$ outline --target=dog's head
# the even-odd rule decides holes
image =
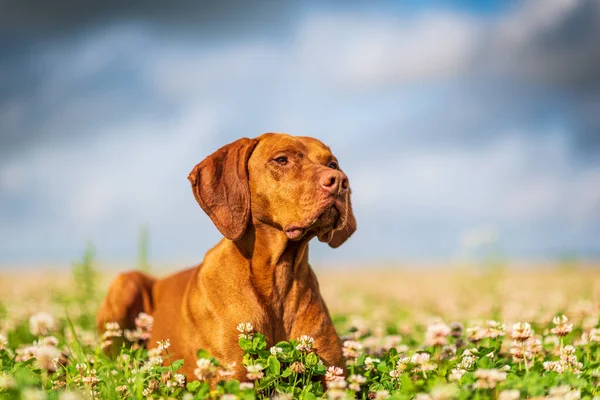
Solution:
[[[338,247],[356,230],[356,222],[351,208],[349,181],[340,168],[337,160],[328,147],[314,138],[292,136],[285,134],[267,133],[255,139],[243,138],[225,146],[206,158],[193,169],[189,176],[195,198],[223,235],[233,241],[241,239],[251,219],[258,223],[263,223],[281,230],[289,240],[309,239],[315,236],[332,247]]]

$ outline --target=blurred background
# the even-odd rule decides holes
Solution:
[[[279,1],[119,1],[85,2],[66,0],[48,1],[0,1],[0,264],[6,267],[68,263],[79,256],[89,240],[102,260],[133,264],[138,256],[140,231],[146,232],[149,262],[177,267],[201,261],[205,252],[221,238],[218,232],[194,200],[186,177],[194,165],[219,147],[238,138],[273,131],[318,137],[332,148],[350,179],[359,231],[337,251],[315,241],[310,250],[317,265],[365,264],[408,261],[444,262],[490,255],[515,260],[597,259],[600,255],[600,2],[596,0],[509,0]]]

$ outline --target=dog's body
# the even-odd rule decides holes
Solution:
[[[154,348],[158,340],[171,339],[170,358],[186,360],[181,372],[193,380],[197,349],[205,349],[223,363],[237,362],[234,378],[245,380],[236,328],[239,323],[250,322],[257,331],[265,334],[269,345],[306,334],[314,338],[314,349],[327,365],[344,366],[340,343],[326,306],[320,294],[317,280],[308,262],[308,242],[315,236],[334,247],[341,245],[354,231],[356,226],[351,207],[347,177],[337,166],[337,162],[327,147],[315,139],[278,134],[266,134],[254,139],[241,139],[222,148],[196,166],[189,177],[196,199],[225,237],[207,253],[201,265],[158,280],[138,272],[120,274],[112,284],[97,317],[99,329],[107,322],[116,321],[126,328],[132,328],[136,314],[143,311],[154,316],[154,327],[148,345]]]

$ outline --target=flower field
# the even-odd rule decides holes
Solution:
[[[342,340],[348,371],[324,365],[313,350],[313,337],[303,336],[282,343],[268,344],[264,336],[245,320],[230,328],[237,331],[247,374],[244,382],[230,380],[232,365],[224,365],[202,349],[198,350],[195,374],[198,380],[188,382],[177,372],[183,363],[169,356],[170,341],[161,342],[157,350],[144,350],[143,343],[151,334],[153,323],[151,316],[140,314],[135,330],[125,330],[116,324],[108,324],[103,335],[95,333],[94,313],[114,273],[99,274],[91,258],[87,257],[70,271],[3,271],[0,283],[0,398],[45,399],[195,398],[252,399],[256,398],[405,399],[517,399],[521,398],[588,399],[600,397],[600,271],[593,265],[459,268],[417,267],[381,269],[317,270],[322,291]],[[102,349],[117,340],[127,343],[115,358],[106,357]],[[220,381],[212,387],[207,381]]]

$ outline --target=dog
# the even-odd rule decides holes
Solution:
[[[349,181],[329,148],[317,139],[278,133],[267,133],[253,139],[243,138],[224,146],[195,166],[188,177],[196,200],[225,238],[207,252],[202,264],[161,279],[156,279],[139,271],[124,272],[115,278],[97,314],[98,329],[102,332],[107,322],[118,322],[122,328],[131,329],[138,314],[144,312],[153,316],[154,326],[147,346],[154,349],[161,340],[170,339],[169,358],[185,360],[180,372],[193,381],[197,350],[204,349],[223,363],[236,363],[232,378],[244,381],[246,373],[242,363],[242,351],[238,345],[237,324],[250,322],[255,330],[265,335],[269,346],[305,335],[314,337],[314,350],[328,366],[345,367],[340,339],[335,330],[327,307],[320,293],[316,277],[308,262],[308,242],[315,237],[335,248],[345,242],[357,228],[351,205]]]

